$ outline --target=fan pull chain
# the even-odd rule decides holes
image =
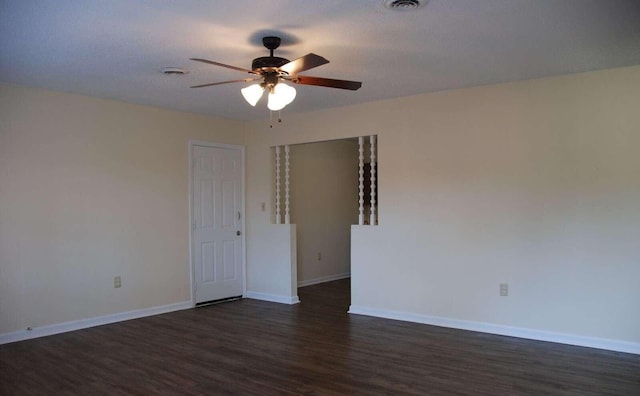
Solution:
[[[269,110],[270,118],[270,128],[273,128],[273,117],[274,111]],[[278,113],[277,118],[278,116],[278,123],[282,123],[281,112],[279,109]]]

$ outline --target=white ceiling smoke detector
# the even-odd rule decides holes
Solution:
[[[399,11],[412,11],[425,6],[429,0],[385,0],[384,6],[389,9]]]
[[[163,74],[170,76],[180,76],[184,75],[189,74],[189,70],[183,68],[175,67],[165,67],[160,70]]]

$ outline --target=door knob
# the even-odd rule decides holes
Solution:
[[[240,236],[241,235],[241,231],[238,230],[236,233],[237,236]]]

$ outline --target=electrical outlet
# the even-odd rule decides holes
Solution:
[[[114,277],[114,288],[121,288],[122,285],[121,276],[118,276]]]
[[[508,284],[506,283],[501,283],[499,288],[499,292],[500,296],[508,296]]]
[[[317,260],[320,261],[322,260],[322,256],[321,252],[318,252],[317,255]]]

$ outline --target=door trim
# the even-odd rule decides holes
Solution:
[[[188,140],[188,186],[189,208],[189,215],[188,224],[189,236],[188,240],[189,246],[189,268],[190,290],[190,296],[191,306],[195,308],[195,271],[193,239],[194,210],[193,205],[193,147],[198,146],[217,148],[238,149],[241,154],[241,183],[242,189],[241,206],[242,218],[241,216],[242,269],[242,297],[246,298],[247,293],[246,276],[246,215],[245,196],[246,198],[245,173],[245,146],[239,145],[216,143],[207,141],[193,140]]]

